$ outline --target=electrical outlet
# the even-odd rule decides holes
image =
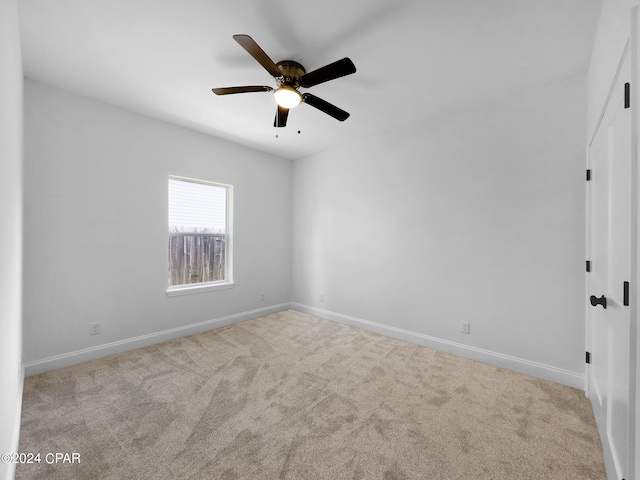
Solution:
[[[325,300],[324,295],[325,294],[320,294],[319,299],[320,302],[324,303]]]
[[[90,335],[97,335],[101,333],[101,324],[99,323],[93,323],[91,324],[90,325]]]
[[[470,323],[468,322],[461,322],[461,333],[470,334]]]
[[[259,299],[260,301],[264,301],[265,299],[265,295],[264,293],[260,293],[260,297]]]

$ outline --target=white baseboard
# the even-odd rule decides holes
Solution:
[[[23,367],[26,377],[92,360],[116,354],[237,323],[291,308],[306,313],[337,322],[460,356],[542,379],[551,381],[582,390],[586,389],[584,374],[568,371],[544,364],[422,334],[330,311],[293,302],[275,305],[218,318],[198,323],[84,349],[26,363]]]
[[[291,308],[298,311],[369,331],[456,355],[520,373],[561,384],[581,390],[585,389],[585,382],[584,375],[547,365],[491,351],[398,328],[314,307],[292,302]]]
[[[58,355],[26,363],[24,367],[26,376],[30,376],[100,358],[116,354],[203,332],[292,308],[290,303],[280,304],[221,317],[197,323],[110,343]]]

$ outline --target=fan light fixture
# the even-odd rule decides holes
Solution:
[[[300,93],[292,87],[287,85],[283,85],[275,90],[274,95],[276,101],[279,106],[283,108],[290,109],[295,107],[299,105],[302,101],[302,97]]]
[[[275,79],[277,86],[275,90],[271,86],[259,85],[216,88],[211,89],[217,95],[225,95],[256,92],[273,92],[277,107],[273,125],[276,129],[286,127],[289,110],[302,103],[306,104],[342,122],[348,118],[351,114],[308,92],[301,94],[297,88],[309,88],[319,84],[355,73],[356,68],[352,61],[346,57],[308,73],[301,64],[292,60],[282,60],[276,64],[249,35],[243,34],[233,35],[234,40],[243,48]]]

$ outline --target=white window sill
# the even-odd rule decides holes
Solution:
[[[166,292],[167,296],[171,297],[176,296],[194,294],[208,292],[233,288],[235,284],[234,282],[225,282],[223,283],[192,284],[173,287],[169,287]]]

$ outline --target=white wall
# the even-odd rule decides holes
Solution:
[[[217,319],[241,319],[290,301],[290,228],[291,162],[132,113],[28,80],[25,84],[25,299],[24,310],[25,360],[29,374],[166,339],[152,334]],[[167,181],[169,173],[235,185],[234,244],[234,289],[167,298]],[[102,334],[89,336],[89,323],[101,322]],[[145,341],[123,345],[113,343],[141,337]],[[194,330],[184,330],[170,334],[177,337]],[[266,301],[259,301],[259,293],[265,292]],[[109,349],[94,350],[107,343]]]
[[[517,96],[505,98],[435,120],[391,130],[387,135],[295,162],[293,185],[293,300],[298,308],[403,338],[583,388],[584,366],[584,324],[585,212],[584,201],[585,75],[581,75]],[[460,334],[460,321],[471,323],[471,335]]]
[[[22,343],[21,295],[22,271],[22,113],[23,80],[16,0],[0,0],[0,212],[0,281],[0,453],[16,451],[18,443],[23,373],[21,369]],[[5,479],[13,478],[14,467],[0,462],[0,478]]]

